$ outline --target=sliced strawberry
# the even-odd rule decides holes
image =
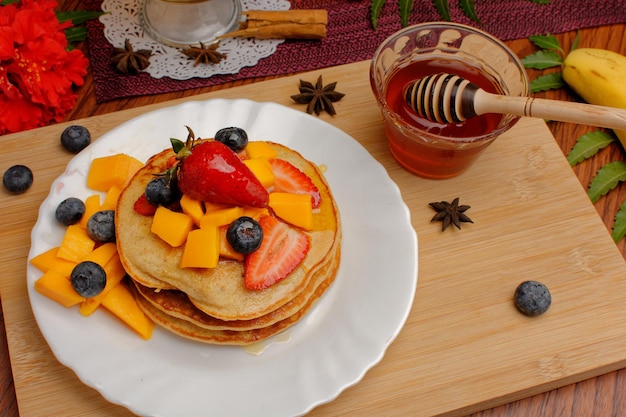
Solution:
[[[263,232],[263,239],[259,249],[247,256],[245,262],[245,285],[248,289],[257,290],[266,288],[278,282],[295,270],[305,257],[310,247],[310,240],[308,235],[283,223],[271,216],[262,216],[259,221]]]
[[[149,202],[144,193],[142,193],[139,197],[134,204],[134,211],[139,214],[145,216],[152,216],[155,214],[157,207]]]
[[[272,159],[270,162],[275,178],[274,187],[275,191],[299,194],[303,194],[307,193],[311,195],[313,208],[319,208],[321,201],[321,196],[319,191],[309,176],[287,161],[280,159]]]

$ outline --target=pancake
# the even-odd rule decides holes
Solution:
[[[340,262],[340,251],[336,251],[332,261],[316,271],[309,284],[303,291],[287,303],[275,310],[263,316],[249,320],[236,320],[224,321],[208,315],[197,308],[182,291],[174,290],[154,290],[135,282],[136,294],[166,315],[179,319],[185,320],[199,327],[210,330],[228,330],[239,331],[259,329],[273,325],[278,322],[290,317],[306,308],[319,289],[329,285],[334,278]]]
[[[134,203],[144,191],[147,183],[154,178],[154,174],[164,171],[168,160],[175,154],[168,149],[150,158],[144,167],[138,171],[119,197],[116,215],[116,235],[118,250],[124,268],[133,280],[146,287],[162,290],[179,290],[187,295],[196,308],[216,319],[227,321],[252,320],[267,315],[288,303],[308,288],[311,280],[317,272],[332,262],[340,249],[341,231],[339,212],[330,190],[320,170],[313,164],[305,160],[299,153],[279,144],[271,144],[278,154],[277,158],[287,160],[304,172],[313,180],[321,195],[321,205],[314,215],[313,229],[307,232],[311,238],[311,248],[300,266],[284,279],[264,290],[250,290],[245,287],[243,277],[243,263],[229,260],[221,260],[216,268],[206,269],[178,268],[183,249],[172,247],[150,232],[152,218],[137,214],[133,208]]]
[[[303,307],[294,314],[269,326],[242,331],[224,330],[210,330],[183,319],[168,315],[137,293],[137,288],[131,285],[131,290],[135,293],[138,305],[147,316],[157,324],[173,333],[185,338],[205,343],[228,345],[247,345],[258,342],[284,331],[295,324],[314,306],[316,302],[334,281],[335,272],[327,276],[307,301]]]

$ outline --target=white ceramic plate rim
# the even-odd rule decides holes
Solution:
[[[64,229],[54,221],[54,210],[59,202],[70,196],[85,198],[94,192],[85,187],[85,178],[89,165],[95,157],[124,152],[143,160],[169,146],[169,137],[186,138],[185,125],[191,126],[199,137],[210,137],[222,126],[244,127],[252,140],[273,140],[297,150],[310,160],[327,168],[325,173],[339,207],[343,225],[342,258],[336,281],[307,315],[287,332],[270,339],[260,355],[240,347],[214,346],[186,340],[158,328],[149,342],[143,340],[105,311],[97,311],[92,317],[84,318],[74,309],[66,309],[37,293],[32,286],[42,273],[28,264],[27,278],[30,301],[38,325],[57,359],[75,372],[82,382],[98,391],[109,401],[126,407],[138,415],[155,416],[288,416],[305,414],[318,405],[333,400],[346,388],[360,381],[366,372],[381,360],[387,348],[399,333],[410,312],[417,283],[417,237],[410,220],[410,213],[397,187],[385,170],[358,142],[337,128],[319,119],[281,105],[243,100],[214,99],[205,101],[193,101],[147,113],[113,129],[72,159],[63,174],[53,182],[50,193],[41,205],[37,222],[32,230],[30,258],[60,243]]]

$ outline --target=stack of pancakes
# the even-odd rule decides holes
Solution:
[[[313,230],[305,232],[311,237],[310,249],[302,263],[283,280],[263,290],[248,290],[244,284],[244,263],[221,258],[217,267],[208,269],[178,267],[184,247],[173,248],[150,231],[152,218],[137,214],[132,207],[154,175],[165,170],[168,162],[174,154],[172,150],[166,150],[152,157],[134,177],[119,197],[116,215],[116,237],[120,258],[131,280],[131,287],[140,306],[148,316],[161,326],[181,336],[207,343],[242,345],[257,342],[284,330],[294,324],[306,314],[334,280],[340,262],[341,230],[339,212],[330,190],[319,168],[302,157],[299,153],[282,145],[271,143],[279,158],[286,160],[308,175],[321,193],[321,207],[314,212]]]

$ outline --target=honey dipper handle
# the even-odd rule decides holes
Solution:
[[[619,130],[626,130],[626,110],[616,108],[564,101],[541,99],[537,98],[508,96],[489,93],[467,80],[455,75],[443,73],[429,75],[417,80],[409,85],[405,92],[405,100],[408,106],[421,116],[429,120],[444,123],[457,123],[473,116],[489,113],[508,114],[603,127]]]
[[[626,110],[609,107],[564,101],[525,97],[513,97],[488,93],[481,89],[477,89],[474,93],[473,103],[475,114],[496,113],[505,113],[523,116],[541,118],[550,120],[602,127],[620,130],[626,130]]]

